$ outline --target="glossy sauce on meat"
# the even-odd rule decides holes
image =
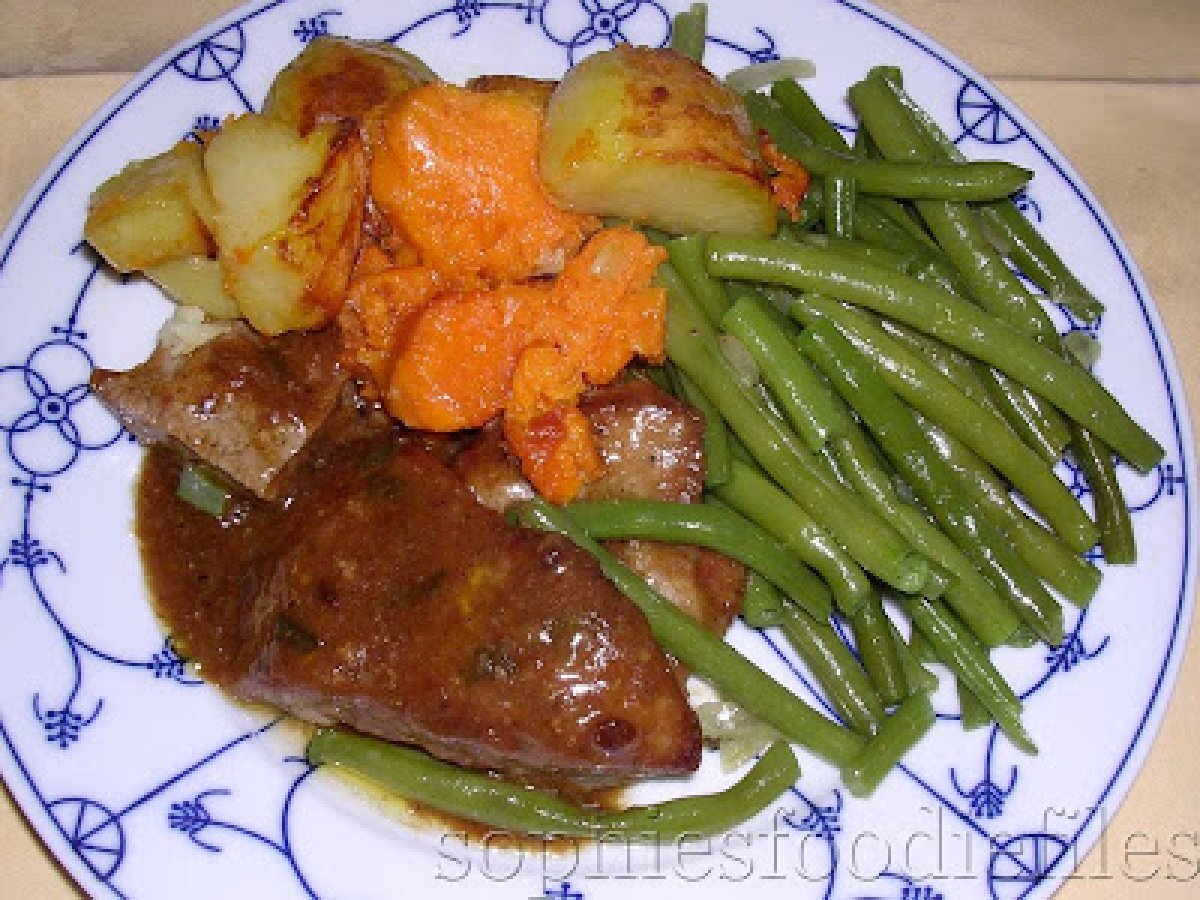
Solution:
[[[564,779],[588,785],[614,784],[635,777],[688,772],[699,763],[699,726],[642,615],[610,585],[590,559],[563,538],[508,527],[499,515],[478,504],[461,482],[427,449],[388,430],[352,428],[336,440],[315,440],[291,468],[286,502],[242,501],[227,524],[197,512],[173,496],[179,464],[168,449],[151,449],[139,490],[138,528],[152,592],[182,651],[200,662],[203,675],[243,699],[268,702],[311,722],[344,724],[385,738],[417,744],[446,760],[532,778]]]

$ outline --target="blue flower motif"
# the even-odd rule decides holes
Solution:
[[[1015,766],[1010,769],[1010,779],[1007,788],[1001,788],[991,780],[990,775],[985,777],[969,790],[964,791],[958,782],[956,772],[953,768],[950,773],[952,785],[961,797],[968,800],[973,814],[977,818],[995,819],[1003,814],[1005,801],[1012,793],[1015,788],[1018,774]]]
[[[1013,195],[1012,200],[1017,209],[1022,212],[1025,216],[1036,222],[1041,222],[1043,217],[1040,206],[1032,196],[1023,188]]]
[[[1046,660],[1052,673],[1067,672],[1079,664],[1092,659],[1099,655],[1106,647],[1109,641],[1107,636],[1094,650],[1088,651],[1077,631],[1071,634],[1057,647],[1053,648],[1047,653]]]
[[[79,740],[81,731],[95,721],[103,706],[103,701],[99,700],[90,714],[85,715],[77,712],[72,708],[74,696],[63,707],[42,711],[40,704],[40,695],[35,694],[32,701],[34,714],[43,727],[47,741],[58,746],[62,750],[68,749]]]
[[[585,896],[581,891],[573,890],[570,882],[561,882],[553,888],[546,888],[543,893],[543,897],[552,900],[585,900]]]
[[[307,44],[315,38],[330,34],[329,17],[342,15],[339,10],[325,10],[309,18],[301,19],[291,33],[303,43]]]
[[[568,49],[568,59],[572,64],[584,55],[589,48],[602,49],[615,46],[620,43],[633,43],[645,46],[663,46],[670,36],[670,16],[658,3],[651,0],[618,0],[612,3],[605,0],[579,0],[574,9],[568,9],[567,4],[554,5],[548,2],[542,11],[541,23],[544,32],[552,40]]]
[[[221,120],[216,116],[211,114],[203,113],[196,116],[191,127],[184,136],[185,140],[189,140],[200,143],[202,134],[218,131],[221,126]]]
[[[101,449],[115,443],[122,431],[93,395],[88,384],[92,365],[89,355],[75,340],[83,335],[72,333],[45,341],[33,350],[23,364],[0,367],[0,387],[26,396],[24,407],[18,402],[5,405],[21,410],[10,422],[0,422],[0,431],[6,434],[10,457],[23,472],[36,478],[52,478],[68,470],[82,451]]]
[[[199,836],[203,831],[214,824],[214,820],[204,803],[205,799],[212,796],[227,796],[231,792],[226,789],[216,789],[203,792],[190,800],[175,802],[170,805],[168,813],[168,826],[186,835],[197,845],[210,852],[220,852],[220,848],[206,841]]]
[[[840,815],[843,809],[844,803],[841,792],[834,790],[834,801],[830,805],[822,806],[810,803],[810,813],[798,822],[789,817],[785,818],[786,823],[800,831],[808,832],[821,835],[828,838],[841,831],[840,822]]]
[[[202,82],[216,81],[226,79],[239,67],[246,52],[246,37],[241,23],[237,23],[181,52],[172,63],[178,73],[189,79]]]
[[[203,681],[191,677],[188,665],[189,661],[180,655],[175,648],[173,638],[167,637],[164,641],[163,647],[151,656],[148,666],[155,678],[172,680],[184,685],[199,685]]]

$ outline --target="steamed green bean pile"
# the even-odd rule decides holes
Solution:
[[[1114,467],[1116,458],[1145,473],[1160,461],[1164,451],[1064,345],[1040,297],[1029,292],[1017,270],[1083,321],[1094,321],[1103,308],[1017,209],[1011,199],[1031,174],[1004,162],[967,161],[905,90],[898,70],[879,67],[848,91],[859,122],[851,145],[795,80],[744,97],[753,124],[812,177],[798,216],[784,216],[773,239],[726,234],[652,235],[669,251],[656,279],[668,296],[666,363],[647,374],[699,411],[705,421],[706,503],[688,505],[645,500],[581,501],[560,508],[535,499],[512,515],[519,525],[564,533],[596,558],[605,574],[642,610],[662,648],[780,736],[749,774],[727,793],[614,814],[583,810],[548,795],[460,771],[411,750],[323,731],[309,748],[312,761],[336,763],[382,780],[403,794],[500,827],[585,835],[616,829],[711,833],[759,811],[799,775],[788,741],[838,766],[850,793],[866,797],[933,725],[934,662],[954,678],[965,728],[993,723],[1010,742],[1030,754],[1037,748],[1021,722],[1021,699],[992,662],[992,650],[1064,640],[1064,602],[1082,609],[1100,587],[1101,570],[1084,556],[1098,543],[1109,565],[1136,561],[1133,533]],[[742,562],[749,572],[742,616],[745,626],[773,633],[791,647],[819,689],[826,716],[667,601],[599,544],[614,538],[704,545]],[[704,46],[704,8],[697,4],[678,21],[674,49],[699,59]],[[1090,513],[1054,473],[1055,464],[1069,455],[1085,475],[1096,504]]]

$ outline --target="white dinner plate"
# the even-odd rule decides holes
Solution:
[[[1165,460],[1144,478],[1122,468],[1141,553],[1137,566],[1106,568],[1103,588],[1086,614],[1068,611],[1069,637],[1060,648],[1003,652],[999,662],[1026,700],[1026,721],[1042,752],[1025,757],[992,728],[962,732],[951,688],[934,698],[943,720],[868,801],[849,798],[830,768],[802,752],[802,780],[762,816],[722,838],[631,850],[613,841],[561,853],[509,850],[407,822],[392,807],[307,767],[298,730],[232,703],[193,677],[150,612],[132,532],[131,488],[141,452],[87,392],[90,367],[127,367],[147,355],[168,306],[146,282],[115,278],[80,244],[86,199],[93,188],[123,164],[259,104],[274,73],[318,33],[390,39],[420,55],[448,80],[499,71],[554,77],[574,61],[620,40],[656,45],[666,41],[673,4],[646,0],[298,0],[248,6],[211,25],[152,64],[99,112],[56,159],[16,214],[0,246],[0,426],[6,439],[4,517],[9,549],[0,569],[0,767],[9,788],[50,850],[90,896],[143,898],[565,898],[690,897],[885,898],[889,900],[1045,897],[1085,858],[1144,760],[1177,670],[1190,612],[1195,559],[1191,429],[1165,331],[1135,265],[1091,193],[1042,133],[970,68],[911,28],[866,4],[833,0],[748,0],[712,3],[706,61],[718,72],[776,56],[809,58],[817,68],[809,89],[839,123],[850,122],[843,92],[873,64],[900,64],[910,88],[970,156],[1007,158],[1037,173],[1021,204],[1108,308],[1096,331],[1105,344],[1097,374],[1166,448]],[[807,681],[783,647],[743,629],[731,638],[785,683],[810,697]],[[710,758],[689,782],[640,789],[639,798],[712,789],[731,780]],[[1061,474],[1081,493],[1081,478],[1064,464]],[[1063,330],[1081,326],[1059,313]]]

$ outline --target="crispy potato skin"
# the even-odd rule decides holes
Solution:
[[[248,115],[229,121],[211,141],[204,160],[215,203],[218,256],[227,293],[235,300],[243,316],[264,334],[316,327],[331,321],[341,305],[359,244],[366,187],[366,160],[361,138],[353,126],[320,125],[302,137],[291,125],[268,116]]]
[[[642,222],[673,232],[712,231],[769,235],[775,228],[774,210],[756,138],[739,99],[697,63],[670,50],[621,46],[589,57],[568,72],[550,99],[540,157],[541,174],[552,194],[570,208]]]
[[[208,255],[214,246],[206,224],[206,214],[211,203],[202,165],[203,150],[200,145],[189,141],[183,141],[158,156],[131,162],[119,173],[106,180],[92,195],[84,228],[85,239],[115,269],[124,273],[148,268],[176,258]]]
[[[547,105],[559,82],[548,79],[540,79],[523,76],[501,74],[477,76],[468,80],[466,86],[468,90],[480,93],[508,92],[520,94],[533,102],[544,109]]]
[[[389,102],[412,87],[437,80],[435,74],[417,58],[386,42],[353,40],[332,36],[320,36],[311,41],[302,53],[277,75],[264,102],[263,113],[294,125],[304,135],[318,125],[345,119],[360,121],[374,108]]]

